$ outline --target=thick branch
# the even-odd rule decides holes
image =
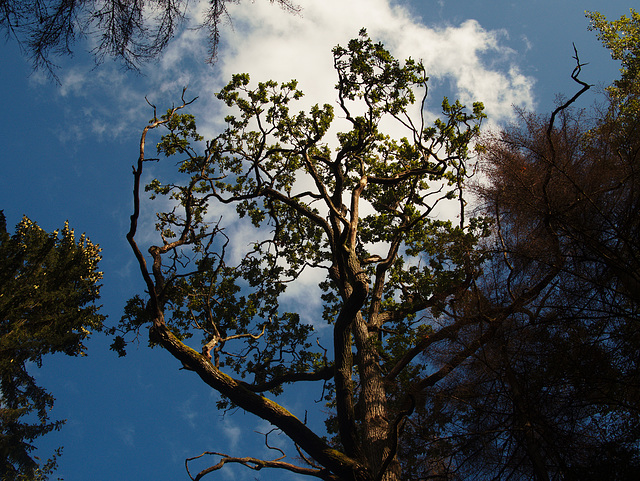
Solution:
[[[269,422],[283,431],[293,442],[297,444],[320,464],[333,473],[340,475],[339,479],[350,480],[357,480],[365,470],[358,462],[327,445],[325,441],[308,428],[302,421],[278,404],[250,390],[242,383],[216,369],[206,357],[184,344],[162,323],[154,325],[151,329],[151,336],[155,342],[159,343],[186,367],[190,370],[196,372],[205,383],[228,398],[239,407]]]
[[[334,334],[335,378],[336,404],[340,438],[347,454],[357,459],[362,459],[362,455],[358,441],[354,407],[352,374],[353,364],[353,357],[351,343],[351,327],[366,299],[368,291],[368,283],[364,273],[359,273],[353,284],[335,323]],[[355,253],[348,253],[347,256],[354,259]]]

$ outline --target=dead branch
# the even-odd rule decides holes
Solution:
[[[264,468],[283,469],[298,474],[314,477],[328,481],[339,481],[340,478],[332,474],[327,469],[320,469],[308,468],[281,461],[284,456],[273,460],[264,460],[251,457],[234,457],[222,453],[206,451],[199,455],[185,460],[185,466],[189,476],[192,481],[199,481],[206,475],[212,472],[220,470],[225,464],[230,463],[240,464],[253,470],[258,471]],[[189,469],[189,462],[206,456],[219,456],[221,459],[214,465],[204,469],[197,473],[194,478]]]

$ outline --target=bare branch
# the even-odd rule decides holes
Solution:
[[[188,475],[192,481],[200,481],[204,476],[220,469],[227,463],[234,464],[240,464],[252,470],[258,471],[264,468],[269,468],[280,469],[295,473],[314,477],[329,481],[338,481],[342,478],[333,475],[325,469],[317,469],[298,466],[293,464],[281,461],[282,457],[275,460],[264,460],[251,457],[234,457],[222,453],[207,451],[197,456],[186,459],[185,464]],[[194,478],[189,469],[189,462],[206,456],[218,456],[221,458],[218,463],[203,470],[197,473]]]
[[[566,109],[578,99],[583,94],[592,86],[578,78],[581,72],[583,66],[588,65],[580,63],[576,46],[573,44],[574,51],[574,58],[577,64],[572,73],[570,78],[583,87],[573,96],[573,97],[555,109],[550,118],[547,130],[547,136],[550,140],[554,124],[557,114]]]

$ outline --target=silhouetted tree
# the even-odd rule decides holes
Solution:
[[[99,281],[103,275],[97,270],[100,249],[83,236],[76,240],[74,233],[67,225],[60,231],[47,233],[26,217],[18,224],[13,235],[7,233],[5,218],[0,210],[0,478],[4,481],[31,479],[45,479],[55,467],[55,456],[41,466],[31,453],[35,447],[32,443],[36,438],[61,427],[64,421],[51,421],[48,416],[55,398],[36,383],[29,371],[29,363],[40,367],[46,354],[60,352],[72,356],[85,355],[83,341],[91,334],[90,330],[101,330],[103,318],[94,302],[99,298]]]
[[[107,56],[122,60],[127,67],[137,69],[142,62],[155,58],[168,44],[185,18],[188,6],[198,2],[189,2],[185,0],[151,0],[145,1],[123,0],[1,0],[0,5],[0,26],[10,38],[17,40],[21,47],[33,61],[35,68],[43,67],[53,74],[53,57],[72,54],[74,45],[80,38],[88,37],[95,41],[93,53],[99,63]],[[236,3],[240,0],[206,0],[208,5],[200,26],[208,32],[210,43],[209,60],[215,59],[219,38],[219,24],[228,16],[227,7],[228,2]],[[296,13],[300,9],[289,0],[268,0]]]
[[[609,47],[625,43],[613,56],[623,60],[622,78],[607,91],[606,104],[587,113],[571,109],[571,105],[589,87],[579,79],[580,63],[573,74],[581,86],[580,92],[557,108],[549,119],[521,111],[518,123],[484,138],[481,168],[487,179],[480,187],[481,211],[494,218],[494,235],[487,247],[483,275],[474,283],[488,313],[498,312],[525,295],[529,301],[519,306],[459,370],[430,392],[424,407],[408,427],[416,438],[405,450],[406,461],[426,479],[636,479],[640,474],[640,459],[637,448],[640,437],[640,366],[637,354],[640,343],[640,188],[640,141],[638,137],[638,70],[630,67],[637,64],[640,18],[634,11],[631,18],[607,23],[599,14],[590,14]],[[460,313],[475,313],[477,306],[461,304]],[[455,343],[468,343],[467,339],[458,337]],[[545,281],[544,289],[530,290]],[[430,354],[427,363],[438,358]]]

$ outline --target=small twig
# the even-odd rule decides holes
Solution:
[[[282,456],[273,460],[274,461],[279,461],[287,457],[284,451],[278,447],[270,446],[268,442],[268,435],[275,431],[279,431],[280,430],[276,428],[272,428],[271,430],[266,433],[261,433],[257,431],[254,431],[259,434],[263,434],[265,437],[265,446],[269,449],[278,451],[281,455]]]
[[[157,117],[157,110],[155,104],[153,104],[149,101],[147,97],[145,95],[145,100],[149,106],[151,106],[153,109],[153,117],[152,122],[154,122],[154,123],[158,120]]]

